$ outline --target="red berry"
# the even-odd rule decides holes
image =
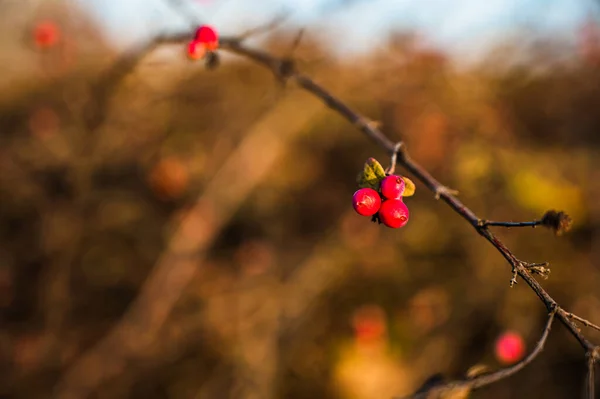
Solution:
[[[187,54],[190,59],[195,60],[202,59],[206,54],[206,50],[205,45],[196,40],[193,40],[193,41],[189,43],[187,50]]]
[[[497,340],[495,346],[495,353],[497,358],[501,363],[508,364],[512,364],[521,360],[525,352],[525,344],[523,338],[517,333],[508,331],[502,334]]]
[[[196,32],[195,39],[197,41],[204,44],[207,50],[212,51],[216,50],[218,47],[218,35],[215,29],[208,25],[204,25],[199,27]]]
[[[381,222],[388,227],[393,228],[400,228],[404,226],[408,222],[409,218],[409,211],[407,207],[402,200],[396,199],[389,199],[382,202],[378,215]]]
[[[59,29],[56,24],[50,21],[46,21],[38,23],[35,27],[33,33],[34,41],[36,46],[41,49],[45,48],[49,48],[55,45],[59,40],[60,34]]]
[[[373,189],[369,188],[361,188],[354,193],[353,198],[353,207],[357,213],[363,216],[371,216],[377,213],[381,205],[381,199],[379,193]]]
[[[405,189],[405,183],[403,179],[399,176],[395,175],[389,175],[384,178],[381,182],[380,190],[383,196],[388,199],[401,199]]]

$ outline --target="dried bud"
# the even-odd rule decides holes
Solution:
[[[211,70],[217,68],[221,62],[217,53],[212,51],[209,51],[206,55],[205,61],[205,65],[207,69]]]
[[[566,232],[570,230],[572,224],[572,220],[565,212],[561,211],[550,210],[545,213],[541,220],[542,225],[551,229],[555,232],[556,235],[561,235]]]

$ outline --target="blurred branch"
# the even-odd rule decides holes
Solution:
[[[131,73],[142,59],[160,45],[180,43],[188,38],[190,34],[160,35],[149,41],[143,43],[123,55],[106,71],[101,75],[92,88],[92,94],[90,102],[87,106],[86,113],[86,125],[91,133],[101,126],[107,116],[109,103],[115,92],[118,86],[123,80],[127,76]]]
[[[241,34],[236,37],[240,40],[245,40],[253,36],[259,35],[273,30],[277,28],[283,24],[290,16],[286,13],[281,13],[270,21],[270,22],[264,25],[252,28]]]
[[[141,357],[156,341],[157,334],[174,306],[193,277],[216,236],[231,218],[254,188],[262,181],[289,144],[287,142],[302,132],[306,125],[324,111],[317,103],[302,107],[304,112],[299,116],[297,111],[302,101],[301,93],[295,93],[281,100],[276,108],[249,130],[241,144],[223,163],[194,205],[182,217],[181,222],[168,243],[165,251],[160,257],[144,283],[138,295],[122,318],[106,336],[85,353],[66,371],[57,389],[57,398],[79,398],[86,397],[104,382],[120,374],[127,367],[128,360]],[[250,159],[252,167],[248,167]]]
[[[593,352],[587,354],[587,368],[586,383],[585,388],[586,398],[591,399],[595,399],[595,364],[597,360],[597,352],[595,356]]]
[[[173,239],[167,253],[163,256],[142,288],[140,295],[122,321],[109,336],[73,367],[65,377],[65,388],[81,388],[77,392],[90,393],[105,377],[95,377],[93,381],[85,381],[86,376],[82,370],[92,368],[102,369],[106,362],[120,364],[139,351],[145,335],[153,330],[165,318],[193,273],[197,259],[194,255],[209,244],[211,238],[226,219],[226,214],[236,207],[233,196],[220,190],[215,186],[229,180],[216,177]],[[225,37],[220,39],[220,49],[247,58],[271,70],[276,77],[284,82],[291,81],[320,100],[328,107],[347,120],[390,156],[397,154],[397,163],[408,171],[470,224],[478,233],[495,247],[511,266],[513,275],[511,285],[516,283],[517,276],[524,280],[544,304],[561,322],[576,339],[587,353],[598,353],[597,347],[582,334],[570,315],[550,296],[533,276],[534,272],[540,274],[540,264],[531,264],[518,259],[488,228],[487,224],[457,198],[455,192],[440,183],[424,168],[410,157],[406,147],[393,142],[381,131],[376,123],[357,112],[310,78],[297,70],[295,61],[290,58],[278,58],[264,51],[247,47],[242,43],[248,35],[239,37]],[[91,119],[93,128],[104,120],[107,103],[112,92],[121,79],[129,73],[143,56],[161,44],[186,42],[193,37],[193,31],[182,34],[160,36],[125,55],[100,81],[97,87],[99,99],[96,117]],[[258,151],[263,154],[261,171],[257,175],[245,178],[244,193],[260,180],[273,156],[269,151],[279,152],[281,143],[273,143],[275,148],[269,148],[260,142],[254,143],[260,137],[269,137],[263,133],[247,139],[253,141],[254,145],[244,148],[248,153],[239,159],[246,159]],[[540,223],[552,228],[558,233],[568,230],[570,219],[564,212],[549,211]],[[207,226],[208,233],[192,239],[184,233],[196,223]],[[124,342],[129,342],[129,346],[122,350],[118,362],[119,354],[115,351]],[[231,165],[238,164],[233,160],[221,168],[232,173]],[[215,211],[217,216],[207,214],[207,209]],[[152,310],[157,310],[160,316],[152,315]],[[220,210],[224,201],[227,211]],[[175,265],[185,264],[180,271]],[[234,170],[237,174],[244,166]],[[132,325],[131,320],[141,321]],[[221,202],[213,202],[216,197]],[[221,207],[214,208],[215,203]]]
[[[454,381],[447,383],[437,380],[432,380],[432,383],[426,383],[414,394],[403,399],[456,399],[467,398],[471,391],[491,384],[510,377],[533,361],[542,351],[550,331],[556,312],[556,308],[550,312],[545,326],[541,336],[534,349],[529,355],[519,362],[512,366],[504,368],[495,372],[459,381]]]

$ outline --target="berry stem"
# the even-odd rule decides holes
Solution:
[[[394,174],[397,162],[397,156],[400,150],[403,146],[404,145],[403,141],[399,141],[401,142],[396,143],[393,150],[390,161],[390,165],[385,171],[387,175],[391,175]]]

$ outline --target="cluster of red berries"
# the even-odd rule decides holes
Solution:
[[[396,175],[388,175],[381,181],[380,185],[379,192],[372,188],[361,188],[354,193],[353,198],[353,207],[358,214],[364,216],[373,216],[374,220],[378,220],[386,226],[392,228],[400,228],[406,225],[409,219],[409,210],[402,198],[406,187],[404,179],[400,176]]]
[[[187,50],[187,54],[190,59],[195,60],[206,58],[207,66],[215,66],[218,61],[216,54],[216,51],[219,46],[219,40],[217,31],[212,26],[204,25],[197,28],[194,39],[188,44]]]

